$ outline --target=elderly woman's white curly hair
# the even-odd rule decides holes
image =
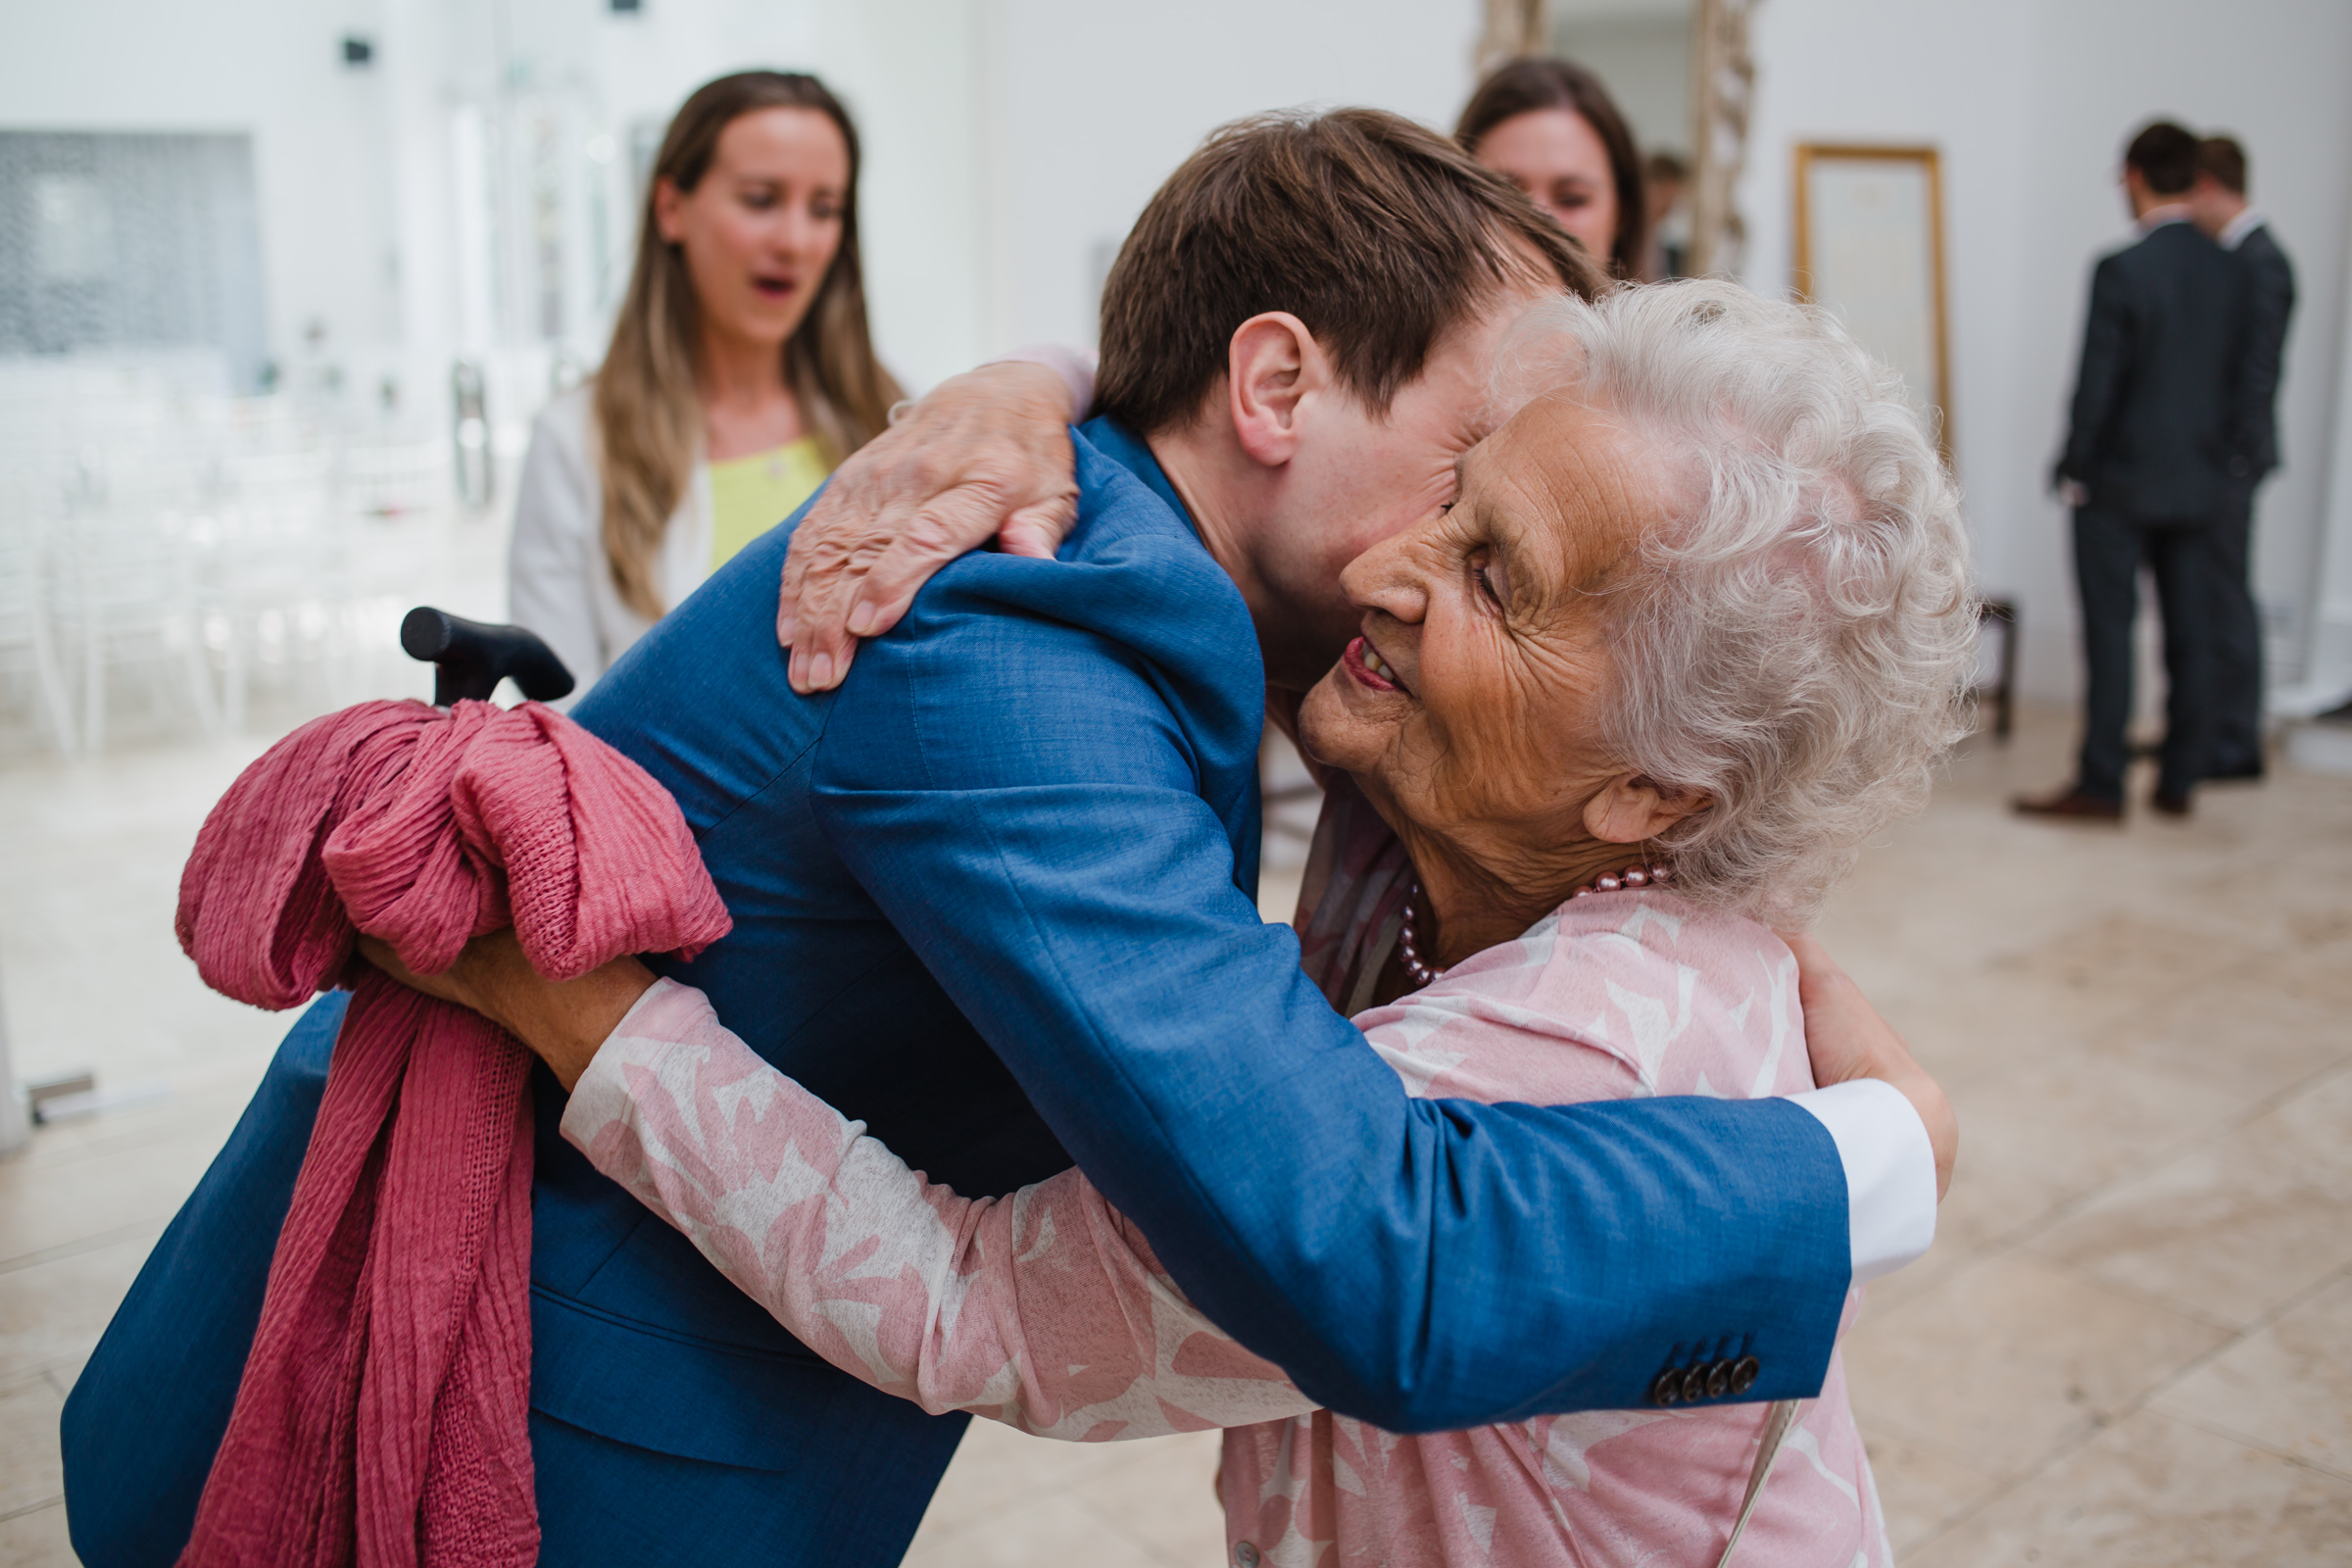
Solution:
[[[1821,309],[1767,300],[1731,281],[1695,279],[1620,289],[1591,304],[1568,296],[1534,307],[1512,335],[1503,374],[1540,377],[1623,418],[1668,460],[1672,521],[1645,540],[1639,563],[1611,590],[1624,596],[1612,636],[1620,681],[1608,733],[1625,765],[1674,790],[1704,791],[1714,803],[1660,836],[1682,893],[1792,929],[1807,924],[1872,835],[1925,804],[1936,760],[1965,731],[1977,616],[1958,491],[1894,373],[1871,358]]]

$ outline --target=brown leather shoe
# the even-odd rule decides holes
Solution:
[[[2122,800],[2087,795],[2077,786],[2071,785],[2053,794],[2039,797],[2016,797],[2011,804],[2014,811],[2025,816],[2099,822],[2120,822],[2125,814]]]
[[[2193,797],[2186,793],[2174,793],[2159,788],[2151,794],[2151,804],[2156,810],[2165,815],[2177,818],[2185,818],[2193,813]]]

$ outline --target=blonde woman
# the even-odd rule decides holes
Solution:
[[[687,100],[667,129],[648,187],[632,277],[602,368],[590,383],[551,403],[536,422],[517,502],[510,564],[511,617],[547,640],[585,688],[717,566],[799,507],[838,463],[883,429],[901,390],[875,358],[868,329],[857,226],[858,136],[845,109],[813,75],[751,71],[708,82]]]

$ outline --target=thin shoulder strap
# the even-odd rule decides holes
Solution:
[[[1777,1456],[1796,1416],[1801,1400],[1780,1400],[1769,1405],[1756,1458],[1752,1466],[1741,1508],[1716,1568],[1727,1568],[1752,1513]]]

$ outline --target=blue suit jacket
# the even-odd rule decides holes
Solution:
[[[937,1178],[968,1193],[1002,1193],[1076,1162],[1146,1230],[1170,1272],[1213,1317],[1330,1405],[1399,1431],[1458,1427],[1547,1410],[1639,1404],[1661,1368],[1750,1352],[1763,1367],[1751,1399],[1817,1392],[1848,1281],[1842,1167],[1821,1124],[1788,1103],[1667,1100],[1557,1108],[1416,1101],[1301,974],[1294,936],[1254,909],[1263,675],[1248,612],[1143,445],[1100,420],[1076,439],[1081,520],[1055,562],[976,553],[939,573],[900,628],[864,649],[840,692],[809,700],[792,694],[771,630],[786,528],[760,541],[651,633],[579,704],[575,717],[643,764],[677,796],[737,926],[675,975],[700,987],[747,1043]],[[870,1543],[906,1539],[962,1429],[833,1373],[555,1134],[562,1102],[543,1077],[533,1250],[536,1415],[661,1454],[792,1475],[790,1532],[806,1560],[893,1560]]]

